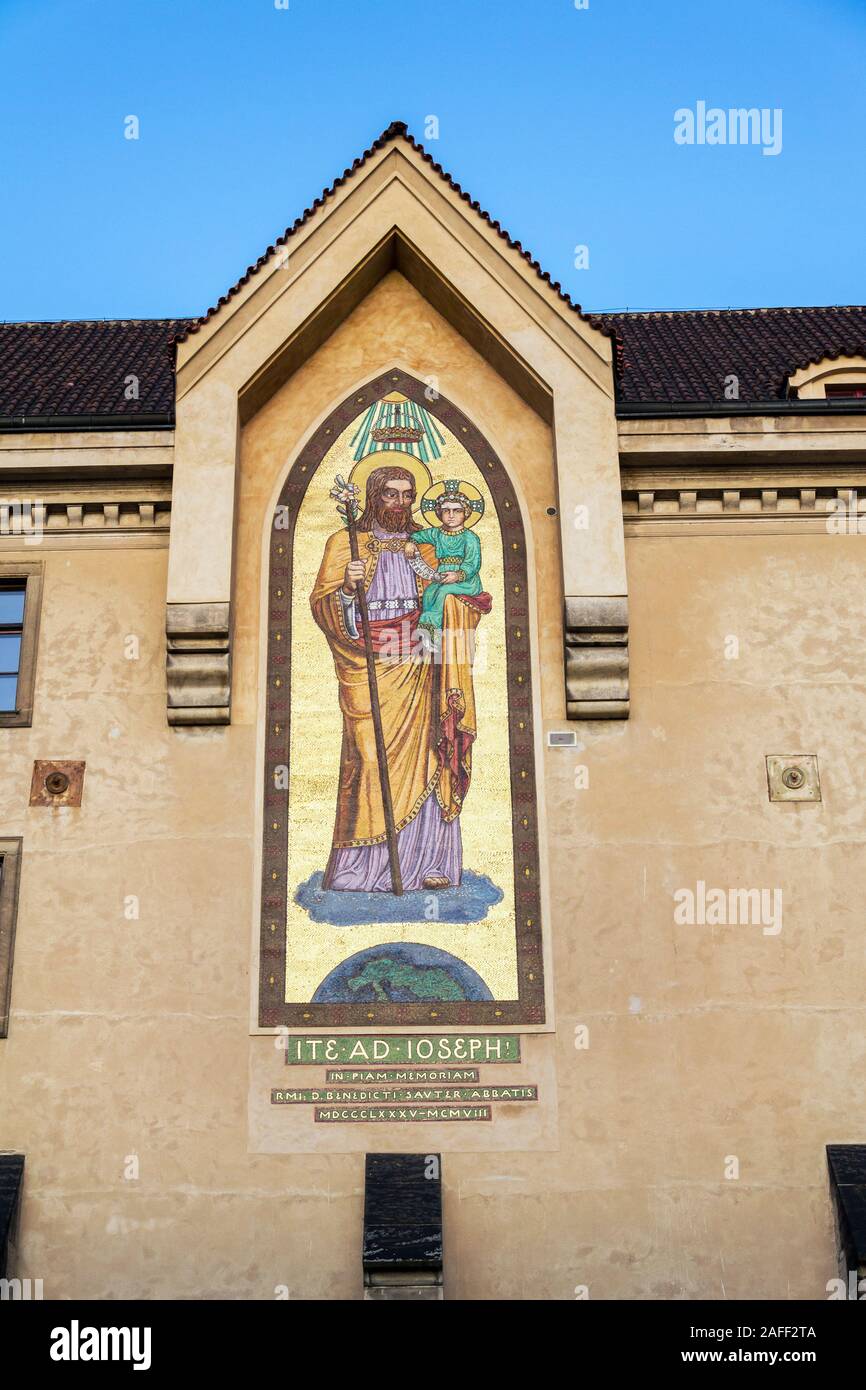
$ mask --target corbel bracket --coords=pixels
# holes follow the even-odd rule
[[[608,597],[565,597],[565,654],[567,717],[571,719],[624,719],[629,717],[628,654],[628,612],[626,596]]]
[[[166,622],[167,652],[167,715],[170,726],[222,725],[230,723],[231,673],[230,604],[225,603],[168,603]]]

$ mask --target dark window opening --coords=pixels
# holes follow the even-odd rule
[[[831,1192],[835,1210],[839,1272],[848,1287],[848,1298],[858,1301],[866,1290],[866,1144],[827,1145],[827,1154]]]
[[[826,384],[825,389],[826,399],[866,399],[866,383],[839,383],[837,384]]]
[[[8,1152],[0,1152],[0,1278],[6,1278],[7,1246],[13,1233],[23,1175],[25,1160],[23,1154]]]

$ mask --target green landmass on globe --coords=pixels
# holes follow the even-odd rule
[[[425,999],[440,1001],[464,1001],[465,995],[456,981],[444,969],[437,967],[420,967],[383,958],[368,962],[360,972],[349,979],[349,988],[356,993],[367,986],[372,987],[377,1001],[386,1002],[392,997],[384,985],[389,984],[392,990],[406,989],[418,1000]]]

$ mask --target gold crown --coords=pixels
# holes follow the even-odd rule
[[[423,430],[419,428],[400,424],[377,427],[372,430],[372,438],[378,443],[406,443],[410,444],[419,442],[423,435]]]

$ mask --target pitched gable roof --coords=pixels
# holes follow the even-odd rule
[[[340,188],[378,152],[390,144],[402,140],[421,156],[436,174],[505,241],[509,248],[517,251],[542,280],[584,321],[591,322],[581,308],[541,266],[537,260],[486,211],[460,185],[409,132],[405,122],[396,121],[391,123],[369,147],[295,220],[220,299],[199,318],[188,323],[177,333],[177,341],[183,341],[216,314],[290,239]],[[608,336],[614,336],[612,331],[601,322],[592,324]]]
[[[174,417],[174,346],[211,319],[367,161],[392,142],[406,142],[580,318],[613,339],[616,400],[621,413],[725,411],[773,406],[784,409],[789,375],[812,362],[843,356],[866,356],[866,306],[855,306],[606,313],[585,313],[525,249],[446,172],[400,122],[394,122],[308,207],[221,298],[200,318],[0,324],[0,428],[70,427],[87,423],[107,427],[172,425]],[[725,380],[734,374],[738,379],[738,400],[725,398]],[[858,408],[852,403],[807,402],[807,408]],[[128,398],[128,378],[137,378],[139,395]]]

